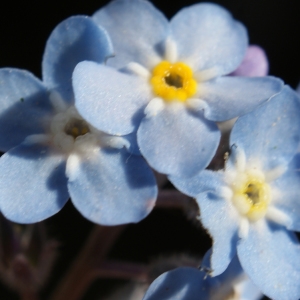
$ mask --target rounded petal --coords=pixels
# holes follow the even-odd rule
[[[69,197],[67,189],[67,180],[65,174],[65,161],[64,157],[55,153],[47,146],[26,143],[14,148],[2,156],[0,160],[0,208],[5,217],[14,222],[21,223],[33,223],[41,221],[57,213],[64,205]]]
[[[40,80],[30,73],[23,70],[8,68],[0,69],[0,96],[1,100],[0,105],[0,147],[1,151],[7,151],[23,142],[28,135],[44,133],[48,128],[49,123],[46,118],[53,112],[46,89]]]
[[[184,177],[168,176],[168,178],[177,189],[191,197],[195,197],[199,194],[203,192],[211,191],[215,191],[224,184],[223,175],[219,173],[209,170],[204,170],[194,176],[188,178]]]
[[[245,114],[250,112],[258,106],[268,100],[272,96],[281,91],[283,83],[280,79],[272,77],[240,77],[229,76],[225,77],[221,77],[207,82],[201,83],[200,88],[201,92],[200,97],[207,102],[209,109],[204,111],[205,117],[210,120],[215,121],[225,121]]]
[[[224,272],[232,260],[236,253],[236,247],[238,239],[239,221],[239,217],[237,212],[230,202],[226,200],[215,192],[209,191],[199,194],[196,198],[198,204],[200,208],[201,215],[200,216],[203,226],[207,229],[209,234],[213,240],[212,254],[211,255],[210,262],[211,272],[212,276],[216,276]]]
[[[72,102],[74,97],[72,87],[72,73],[77,63],[86,60],[94,61],[99,63],[103,63],[107,57],[111,56],[113,52],[111,43],[107,33],[94,22],[91,18],[84,16],[75,16],[67,19],[60,23],[52,32],[47,42],[43,58],[42,66],[43,74],[43,80],[49,89],[56,89],[66,101]]]
[[[73,83],[75,98],[75,105],[81,115],[95,127],[107,133],[117,135],[124,135],[133,132],[138,125],[143,115],[143,111],[147,102],[151,99],[152,95],[150,88],[146,80],[136,76],[125,74],[111,68],[92,62],[82,62],[77,65],[73,74]]]
[[[153,173],[142,157],[129,154],[125,149],[121,150],[97,149],[99,150],[82,157],[76,157],[75,160],[69,158],[67,166],[69,181],[68,186],[72,201],[76,208],[88,219],[96,223],[103,225],[115,225],[138,222],[147,216],[151,211],[155,204],[157,193],[157,187]]]
[[[256,286],[261,289],[262,293],[273,299],[299,299],[300,295],[300,245],[295,235],[291,232],[286,231],[283,227],[278,226],[272,223],[267,223],[263,221],[252,223],[247,238],[240,240],[237,250],[239,259],[244,270]]]
[[[245,55],[248,44],[248,39],[246,30],[244,26],[233,19],[230,13],[220,6],[212,3],[202,3],[190,6],[181,10],[175,15],[171,21],[171,27],[174,40],[177,42],[178,51],[178,55],[182,61],[188,62],[195,71],[204,70],[213,68],[218,75],[224,75],[233,71],[238,67]]]
[[[270,170],[281,165],[286,166],[291,160],[296,152],[300,139],[300,98],[292,89],[286,86],[281,93],[272,98],[272,99],[252,112],[239,118],[233,127],[230,139],[230,145],[234,144],[245,152],[246,157],[248,161],[252,160],[256,160],[260,161],[262,170]]]
[[[94,21],[107,30],[112,40],[116,56],[108,61],[108,65],[118,68],[122,68],[131,62],[136,62],[146,67],[153,67],[153,61],[156,63],[160,56],[159,47],[166,38],[169,31],[169,26],[168,21],[150,2],[141,0],[134,0],[130,1],[124,0],[116,0],[111,2],[106,6],[96,12],[93,16]]]
[[[143,300],[172,300],[176,299],[181,300],[201,300],[210,299],[210,289],[207,285],[205,280],[206,274],[194,268],[183,267],[162,274],[151,284],[144,297]]]
[[[299,171],[300,165],[300,154],[297,155],[291,162],[288,167],[288,170],[284,174],[274,181],[270,183],[272,192],[273,190],[272,197],[272,206],[274,206],[286,215],[288,216],[291,221],[291,225],[287,228],[290,230],[300,231],[300,175]]]
[[[244,57],[242,62],[236,70],[229,75],[236,76],[245,76],[250,77],[267,76],[269,68],[269,65],[267,56],[265,52],[261,47],[254,45],[250,45],[247,49],[247,51],[245,57]]]
[[[202,170],[209,164],[215,153],[220,139],[220,133],[215,123],[205,120],[202,116],[194,114],[188,110],[183,104],[176,103],[167,105],[156,115],[147,117],[143,119],[138,130],[138,143],[142,154],[153,168],[159,172],[180,177],[190,177]]]

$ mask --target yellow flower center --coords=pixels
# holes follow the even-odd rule
[[[247,173],[242,176],[241,180],[233,185],[233,193],[234,191],[233,199],[233,203],[237,209],[241,214],[245,216],[251,221],[256,221],[264,217],[266,213],[268,206],[270,202],[270,186],[266,183],[264,178],[258,174]]]
[[[173,64],[167,61],[163,61],[156,65],[152,72],[152,76],[150,81],[152,85],[154,93],[158,96],[167,101],[177,100],[183,102],[194,95],[197,90],[197,83],[193,77],[193,72],[190,67],[183,63],[179,62]]]

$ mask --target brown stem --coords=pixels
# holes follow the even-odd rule
[[[97,273],[94,266],[99,264],[104,260],[106,255],[125,226],[118,226],[108,227],[95,225],[95,226],[83,248],[69,270],[67,274],[54,292],[50,300],[80,300],[92,282],[97,277]]]
[[[101,264],[97,269],[97,277],[110,278],[118,279],[133,280],[141,282],[146,282],[147,280],[147,273],[148,269],[147,266],[141,264],[116,261],[110,260],[111,261],[106,261]]]

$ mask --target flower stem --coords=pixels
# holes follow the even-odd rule
[[[111,247],[125,226],[114,226],[110,227],[95,225],[86,243],[61,283],[59,285],[50,298],[50,300],[64,300],[68,299],[73,300],[80,300],[90,285],[97,276],[97,270],[95,269],[95,265],[99,266],[106,256]]]

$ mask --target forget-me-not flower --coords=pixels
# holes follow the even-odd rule
[[[91,18],[82,16],[69,18],[57,26],[47,42],[43,60],[43,83],[27,71],[8,68],[0,70],[0,145],[2,151],[9,151],[0,158],[0,210],[10,220],[21,223],[34,223],[50,217],[61,209],[70,196],[75,207],[88,219],[99,224],[112,225],[139,221],[150,212],[156,199],[157,189],[153,173],[143,158],[127,151],[130,147],[128,139],[109,135],[96,129],[85,119],[80,116],[74,106],[74,98],[71,82],[72,72],[77,63],[85,59],[103,63],[112,53],[111,42],[105,31],[97,26]]]
[[[273,97],[270,101],[248,114],[239,118],[234,126],[230,137],[231,153],[223,171],[216,172],[205,170],[194,177],[187,179],[171,177],[170,179],[178,189],[191,196],[195,197],[200,207],[202,224],[207,229],[213,240],[211,260],[211,274],[215,276],[223,273],[236,253],[244,270],[253,282],[264,294],[273,299],[300,299],[300,245],[296,236],[291,230],[300,231],[300,178],[299,170],[300,156],[296,155],[300,139],[300,98],[292,89],[286,86],[281,93]]]
[[[223,76],[232,72],[239,66],[245,55],[248,44],[246,31],[243,25],[233,19],[229,12],[216,4],[204,3],[194,5],[183,9],[169,21],[149,2],[141,0],[115,0],[94,14],[93,19],[107,30],[111,37],[115,52],[115,57],[109,59],[106,66],[91,62],[81,62],[75,69],[73,76],[73,84],[75,96],[75,104],[79,112],[97,128],[113,134],[127,134],[137,130],[138,142],[141,152],[151,166],[161,173],[185,176],[191,176],[207,166],[214,155],[219,142],[220,134],[215,122],[227,120],[246,113],[282,89],[282,82],[272,77],[254,78]]]
[[[234,259],[223,274],[212,278],[208,276],[205,272],[194,268],[187,267],[183,267],[172,270],[165,273],[160,276],[151,284],[144,297],[143,300],[171,300],[175,299],[180,300],[217,300],[221,299],[236,300],[259,300],[262,296],[261,292],[252,283],[243,271],[239,263],[238,259]]]

